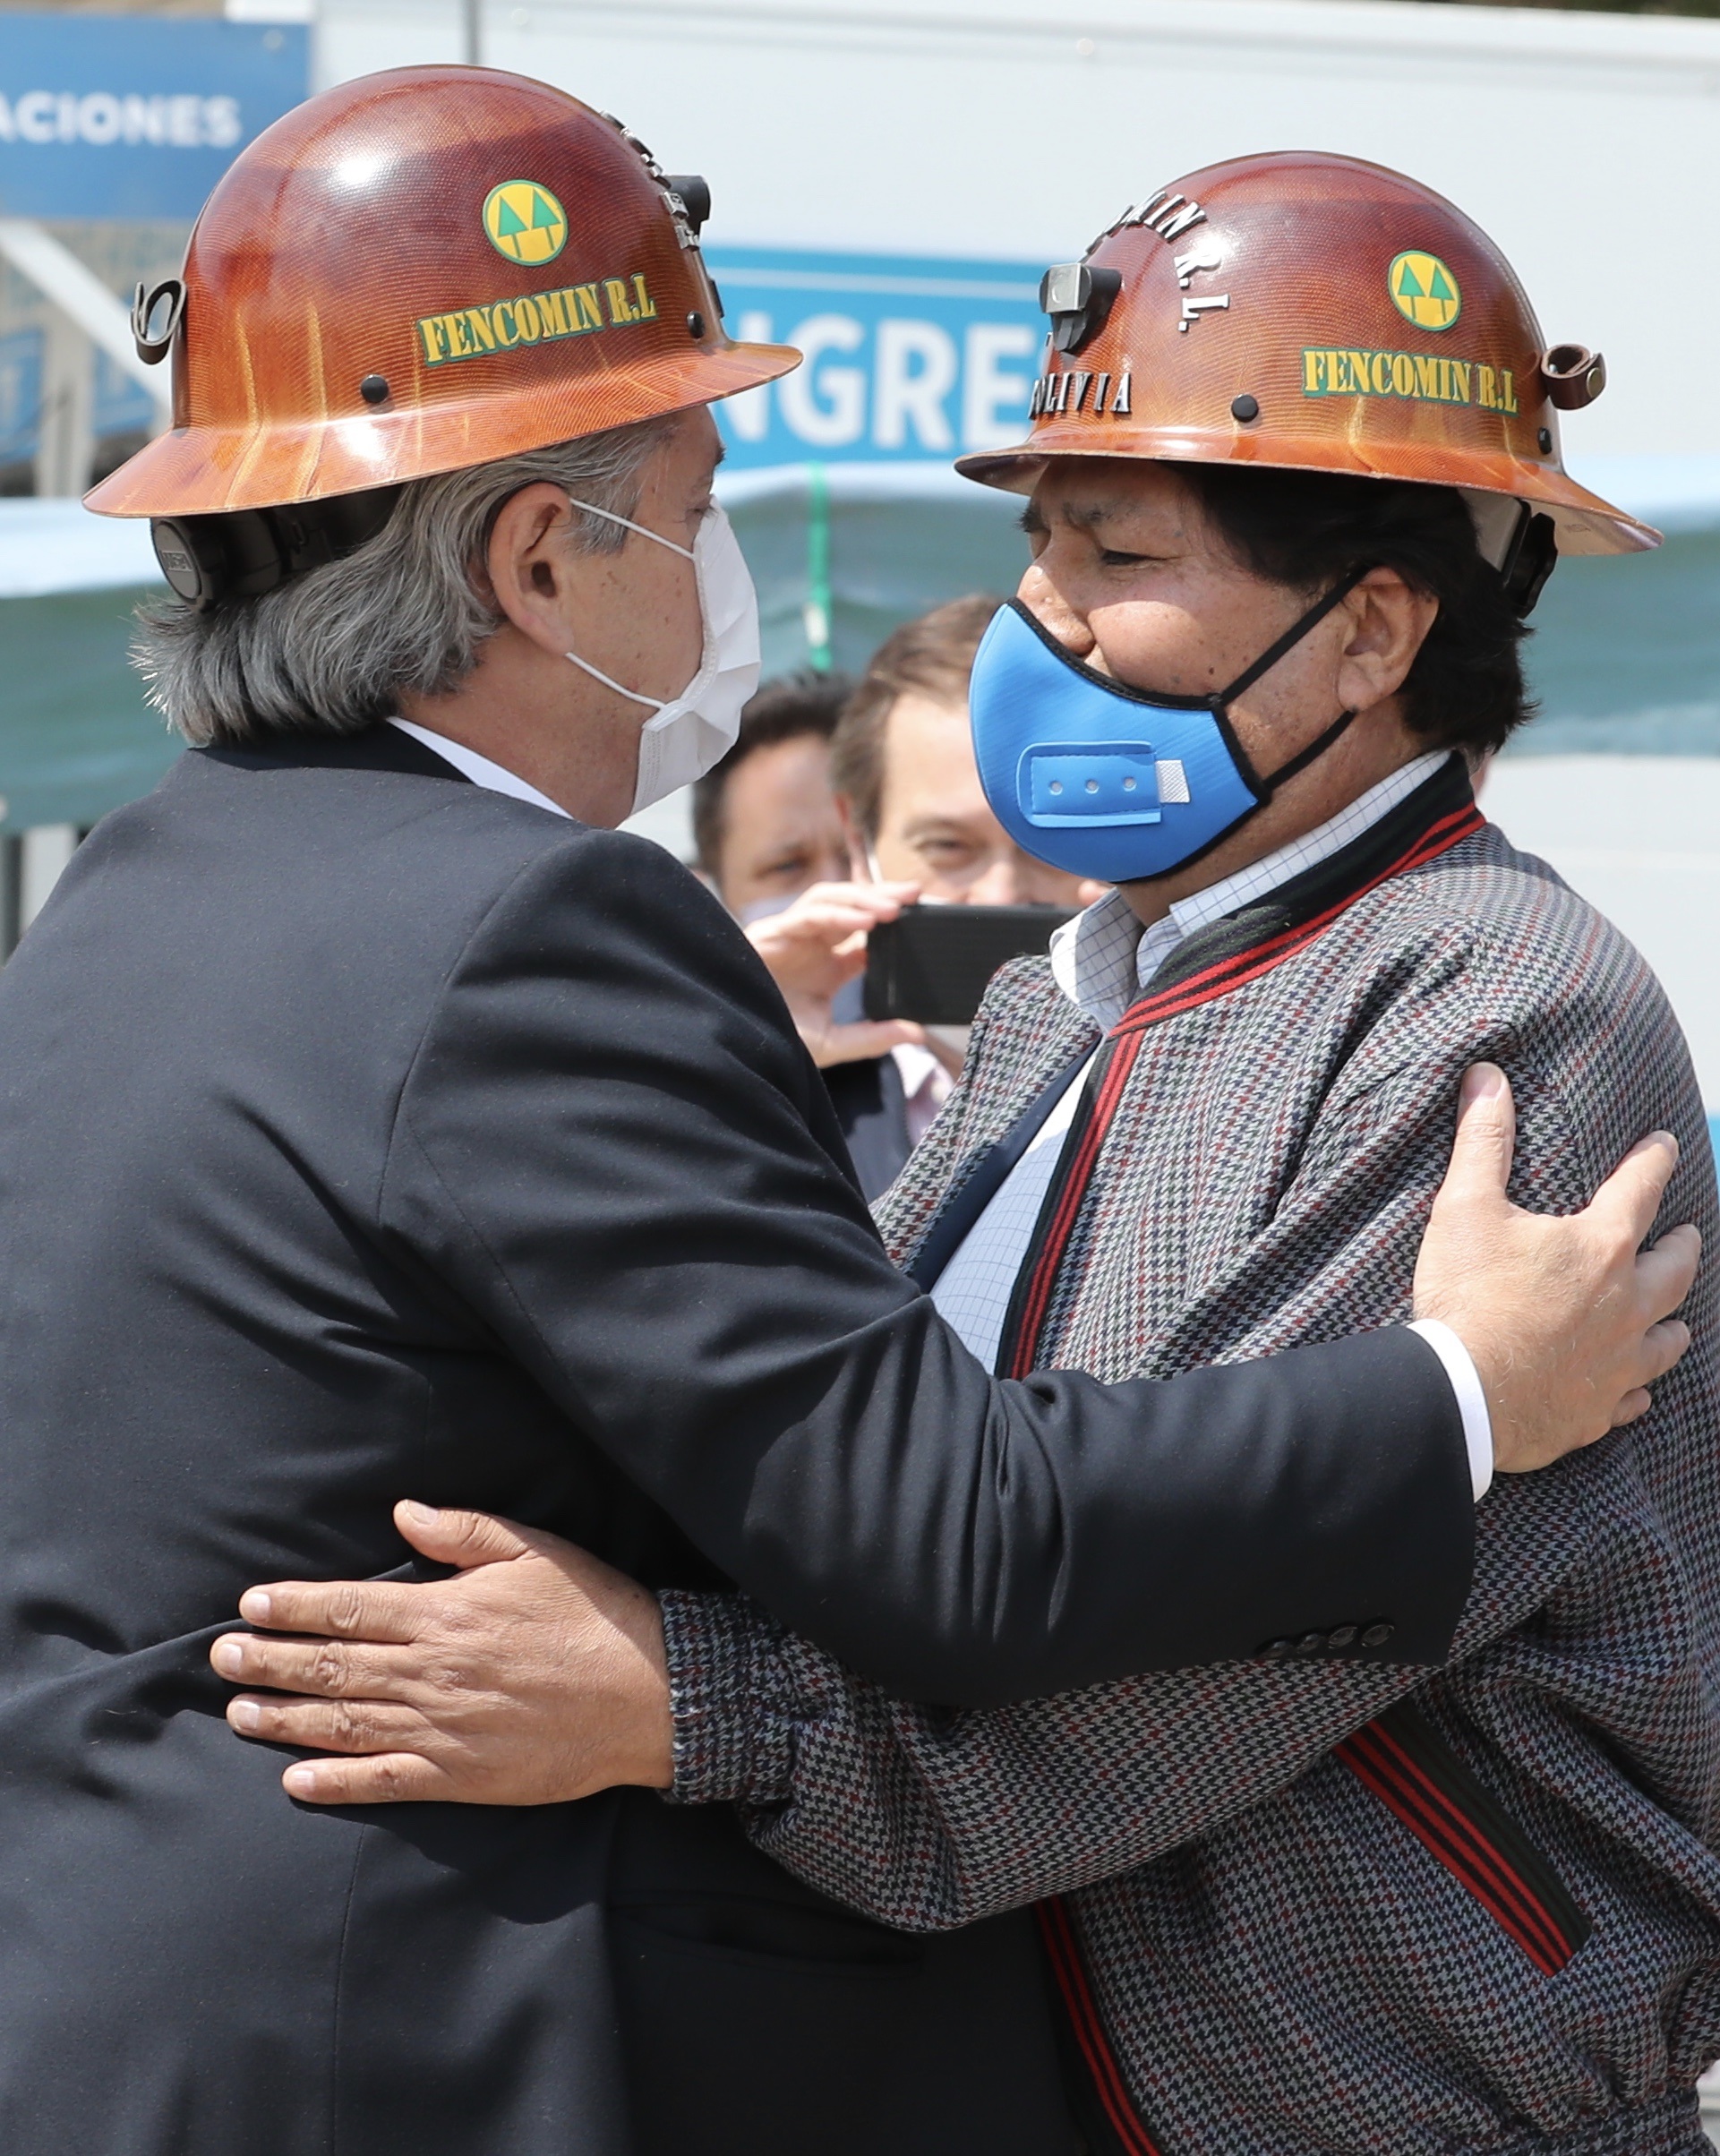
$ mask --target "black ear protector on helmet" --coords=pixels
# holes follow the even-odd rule
[[[232,600],[260,596],[306,570],[329,564],[349,555],[382,530],[404,490],[395,484],[301,504],[151,520],[151,541],[163,573],[175,594],[198,612]]]
[[[1545,513],[1529,513],[1525,504],[1525,512],[1500,569],[1509,603],[1519,617],[1526,619],[1533,611],[1559,559],[1553,518]]]
[[[1459,488],[1474,526],[1478,553],[1501,577],[1509,603],[1520,619],[1531,614],[1559,557],[1553,521],[1550,516],[1511,496]]]
[[[1074,355],[1100,331],[1123,287],[1123,278],[1117,270],[1078,261],[1048,268],[1041,279],[1039,302],[1040,310],[1051,319],[1051,344],[1057,351]]]

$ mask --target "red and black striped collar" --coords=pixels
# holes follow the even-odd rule
[[[1334,856],[1271,893],[1261,904],[1245,909],[1191,937],[1109,1033],[1094,1062],[1031,1238],[1027,1258],[1014,1284],[996,1365],[999,1374],[1021,1379],[1038,1367],[1042,1336],[1063,1258],[1074,1233],[1097,1161],[1151,1027],[1254,981],[1296,954],[1367,892],[1436,858],[1479,828],[1482,823],[1462,759],[1454,757],[1391,812]]]
[[[1108,1040],[1134,1045],[1150,1026],[1255,980],[1304,948],[1350,904],[1391,877],[1431,860],[1482,826],[1462,758],[1454,756],[1385,817],[1336,854],[1249,906],[1191,935],[1158,971],[1149,990],[1121,1018]],[[908,1266],[910,1276],[929,1289],[1091,1053],[1091,1034],[1048,1077],[1003,1135],[971,1162],[953,1195],[944,1204]],[[1100,1116],[1098,1134],[1092,1131],[1092,1097],[1102,1091],[1113,1108],[1134,1056],[1117,1061],[1104,1045],[1088,1086],[1089,1102],[1068,1137],[1052,1195],[1066,1182],[1070,1160],[1095,1145],[1109,1116]]]
[[[1481,827],[1484,818],[1474,800],[1468,766],[1455,753],[1423,783],[1373,825],[1336,853],[1251,904],[1190,935],[1162,963],[1145,993],[1123,1014],[1112,1037],[1142,1029],[1254,980],[1300,951],[1354,903],[1379,886],[1435,858]]]

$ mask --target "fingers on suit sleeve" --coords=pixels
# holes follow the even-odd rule
[[[1592,1221],[1619,1236],[1633,1250],[1650,1231],[1680,1155],[1677,1139],[1667,1132],[1656,1132],[1638,1142],[1597,1191],[1587,1211]]]
[[[1441,1195],[1447,1199],[1502,1199],[1510,1177],[1515,1142],[1515,1108],[1509,1083],[1503,1072],[1493,1065],[1472,1065],[1462,1081],[1456,1136]]]
[[[356,1696],[404,1698],[421,1673],[415,1659],[400,1649],[346,1643],[339,1640],[288,1638],[260,1634],[230,1633],[215,1640],[210,1658],[218,1673],[230,1681],[331,1698]]]
[[[412,1585],[372,1581],[273,1583],[249,1590],[240,1598],[240,1613],[249,1623],[273,1630],[324,1635],[330,1638],[405,1643],[416,1637],[420,1621],[418,1600],[424,1590]]]
[[[1701,1237],[1694,1225],[1685,1224],[1670,1231],[1649,1251],[1641,1253],[1636,1262],[1636,1281],[1642,1300],[1644,1322],[1668,1318],[1684,1301],[1693,1284],[1701,1253]]]
[[[416,1754],[403,1753],[358,1759],[330,1758],[297,1762],[284,1772],[281,1782],[288,1795],[300,1802],[338,1806],[439,1801],[453,1794],[450,1778],[433,1763]]]

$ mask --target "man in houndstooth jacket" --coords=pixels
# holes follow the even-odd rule
[[[1502,1478],[1479,1507],[1477,1580],[1450,1663],[1438,1673],[1347,1660],[1356,1625],[1268,1643],[1254,1662],[1132,1681],[993,1713],[955,1713],[888,1698],[739,1597],[665,1596],[682,1801],[739,1803],[760,1847],[833,1896],[906,1929],[958,1925],[1036,1904],[1089,2145],[1136,2156],[1315,2156],[1315,2152],[1664,2156],[1703,2149],[1692,2083],[1720,2046],[1719,1474],[1712,1266],[1690,1303],[1696,1344],[1641,1424],[1539,1476]],[[1684,1162],[1669,1194],[1715,1241],[1715,1185],[1700,1104],[1678,1025],[1639,955],[1543,863],[1519,853],[1475,808],[1464,757],[1433,749],[1237,874],[1211,869],[1142,936],[1121,894],[1079,918],[1048,962],[1023,960],[997,977],[979,1015],[961,1088],[880,1210],[886,1239],[972,1345],[1010,1373],[1057,1366],[1159,1375],[1401,1319],[1464,1066],[1502,1065],[1519,1103],[1519,1199],[1543,1211],[1579,1207],[1610,1159],[1651,1122],[1678,1134]],[[1169,552],[1151,508],[1193,493],[1237,548],[1273,567],[1271,519],[1194,479],[1060,477],[1054,467],[1034,497],[1043,570],[1059,594],[1081,583],[1072,549]],[[1083,1098],[1037,1186],[1032,1256],[996,1291],[981,1245],[1009,1187],[972,1194],[1000,1147],[1022,1157],[1023,1108],[1091,1057]],[[1468,721],[1408,700],[1422,738],[1488,746],[1478,668]],[[1336,483],[1296,479],[1279,489],[1305,513]]]
[[[1476,1581],[1449,1664],[1438,1671],[1368,1659],[1380,1613],[1348,1610],[1240,1664],[1132,1679],[1023,1706],[961,1711],[894,1698],[740,1595],[663,1594],[680,1803],[736,1806],[756,1844],[822,1893],[903,1932],[1038,1924],[1082,2144],[1109,2156],[1697,2156],[1696,2076],[1720,2045],[1720,1738],[1714,1285],[1706,1265],[1689,1306],[1695,1342],[1639,1424],[1539,1475],[1498,1479],[1479,1450]],[[1464,753],[1493,745],[1523,713],[1515,620],[1454,494],[1302,475],[1229,481],[1116,467],[1047,473],[1035,493],[1037,607],[1073,637],[1091,588],[1194,558],[1245,602],[1228,629],[1240,648],[1348,560],[1382,562],[1293,657],[1277,714],[1237,702],[1234,723],[1258,749],[1304,706],[1304,732],[1331,704],[1317,684],[1359,665],[1386,693],[1348,685],[1361,721],[1272,806],[1271,840],[1213,853],[1164,888],[1112,894],[1075,921],[1050,958],[1006,969],[980,1013],[963,1082],[880,1212],[895,1258],[926,1283],[969,1347],[1012,1375],[1055,1366],[1160,1377],[1401,1319],[1466,1065],[1502,1065],[1520,1112],[1516,1196],[1544,1212],[1579,1208],[1613,1159],[1656,1123],[1683,1147],[1666,1217],[1693,1216],[1715,1247],[1715,1184],[1700,1107],[1678,1026],[1639,956],[1543,864],[1517,852],[1475,806]],[[1219,634],[1224,605],[1189,599],[1167,634]]]
[[[950,1715],[887,1698],[738,1598],[667,1597],[684,1800],[740,1802],[761,1846],[828,1894],[896,1926],[954,1925],[1039,1901],[1098,2148],[1262,2156],[1365,2152],[1702,2150],[1690,2086],[1720,2044],[1720,1724],[1715,1713],[1715,1378],[1711,1321],[1643,1426],[1536,1478],[1502,1481],[1480,1508],[1478,1588],[1443,1673],[1343,1664],[1321,1640],[1282,1659],[1127,1682],[997,1713]],[[1519,1106],[1520,1202],[1569,1210],[1646,1116],[1679,1132],[1689,1165],[1673,1192],[1715,1234],[1700,1110],[1676,1025],[1642,960],[1545,868],[1464,810],[1468,777],[1451,762],[1356,844],[1249,913],[1250,951],[1349,895],[1339,920],[1236,988],[1232,920],[1190,937],[1108,1042],[1131,1066],[1040,1333],[1040,1363],[1156,1374],[1400,1317],[1463,1064],[1487,1056],[1508,1067]],[[993,984],[961,1091],[884,1208],[886,1236],[904,1263],[1022,1099],[1102,1031],[1041,962],[1022,962]],[[1465,834],[1433,858],[1350,895],[1455,817]]]

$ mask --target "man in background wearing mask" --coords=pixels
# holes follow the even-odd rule
[[[398,1573],[397,1500],[475,1503],[591,1543],[652,1588],[743,1588],[828,1651],[913,1697],[993,1703],[1142,1669],[1250,1655],[1263,1636],[1346,1613],[1397,1627],[1367,1662],[1442,1656],[1471,1577],[1473,1384],[1506,1466],[1531,1467],[1603,1433],[1676,1356],[1689,1253],[1637,1254],[1671,1156],[1653,1142],[1587,1219],[1534,1219],[1505,1203],[1502,1161],[1454,1187],[1442,1334],[1396,1328],[1165,1383],[994,1380],[885,1253],[783,1004],[732,920],[682,868],[612,826],[716,760],[757,679],[751,585],[712,496],[715,398],[785,372],[794,355],[727,339],[695,239],[702,186],[668,180],[620,126],[548,88],[489,71],[414,68],[349,83],[300,106],[240,155],[199,220],[182,280],[137,312],[141,345],[174,344],[176,424],[100,486],[96,508],[150,518],[175,597],[144,623],[155,697],[192,745],[158,791],[94,833],[0,979],[0,2136],[6,2156],[611,2155],[715,2143],[651,2128],[661,2092],[689,2091],[762,2156],[978,2147],[1043,2156],[1062,2116],[1031,1945],[1013,1921],[920,1950],[797,1882],[747,1843],[732,1811],[670,1809],[646,1787],[585,1801],[359,1813],[306,1805],[327,1767],[234,1739],[210,1654],[242,1592],[260,1580]],[[634,1587],[608,1681],[651,1663],[660,1610]],[[663,1784],[672,1764],[657,1730],[621,1779]],[[869,2135],[859,2090],[893,2122]]]
[[[758,922],[749,936],[777,982],[832,1094],[864,1192],[874,1200],[893,1182],[945,1101],[962,1067],[966,1029],[926,1029],[903,1022],[869,1022],[860,1015],[860,984],[869,927],[894,918],[903,903],[1057,906],[1070,913],[1100,896],[1102,886],[1037,860],[1004,830],[985,798],[973,753],[967,704],[968,678],[975,653],[1001,601],[974,594],[946,603],[898,629],[877,648],[843,709],[832,748],[831,774],[857,881],[809,890],[792,906]]]

